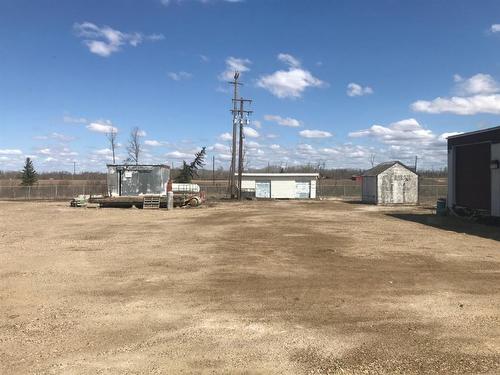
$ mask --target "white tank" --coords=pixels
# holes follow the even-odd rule
[[[173,183],[172,186],[172,191],[175,193],[199,193],[200,191],[200,186],[196,184],[178,183]]]

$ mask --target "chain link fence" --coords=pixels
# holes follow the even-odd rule
[[[107,195],[107,186],[105,181],[90,181],[86,184],[56,184],[32,186],[0,186],[0,199],[9,200],[62,200],[71,199],[79,195]],[[338,185],[334,183],[325,184],[320,182],[317,186],[317,196],[321,198],[336,198],[350,200],[361,200],[362,193],[360,184],[342,184]],[[446,198],[447,194],[447,185],[423,185],[421,184],[419,188],[419,198],[421,204],[430,204],[434,205],[439,198]],[[219,199],[227,197],[228,187],[227,182],[203,182],[197,181],[200,186],[201,190],[205,192],[208,199]]]
[[[71,199],[79,195],[96,195],[100,194],[105,195],[107,192],[107,186],[105,182],[101,183],[93,183],[78,185],[69,185],[61,184],[26,186],[0,186],[0,199],[9,200],[62,200]]]

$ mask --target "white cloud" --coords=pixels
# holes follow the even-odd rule
[[[168,157],[174,159],[185,159],[190,158],[193,156],[190,154],[181,152],[176,150],[177,151],[170,152],[165,155]]]
[[[147,133],[143,130],[139,130],[137,133],[138,136],[143,137],[147,136]]]
[[[500,24],[493,24],[490,29],[491,31],[491,32],[495,33],[500,32]]]
[[[66,116],[63,116],[63,121],[64,123],[73,124],[84,124],[88,123],[88,120],[86,118],[80,117],[73,117],[68,115],[64,115]]]
[[[181,71],[179,72],[169,72],[168,74],[169,78],[170,78],[175,81],[187,80],[192,78],[192,74],[187,72]]]
[[[330,132],[318,130],[311,130],[307,129],[305,130],[299,132],[299,133],[301,137],[308,138],[327,138],[332,137],[332,134]]]
[[[274,122],[282,126],[291,127],[299,127],[302,123],[298,120],[290,117],[284,118],[280,116],[276,115],[265,115],[264,118],[265,120],[270,122]]]
[[[496,94],[494,95],[479,95],[468,97],[459,97],[443,98],[439,97],[431,101],[420,100],[413,103],[411,107],[414,111],[434,114],[447,113],[451,113],[459,115],[474,115],[479,113],[500,114],[500,95]]]
[[[460,95],[469,96],[467,95],[491,94],[496,93],[500,91],[498,83],[495,80],[491,75],[479,73],[467,79],[465,79],[458,75],[454,75],[454,79],[457,84],[455,90],[459,96]]]
[[[349,136],[354,138],[365,137],[372,137],[384,143],[390,144],[395,143],[418,141],[431,141],[435,139],[435,136],[431,130],[425,129],[414,118],[403,120],[393,123],[388,126],[374,125],[368,129],[349,133]]]
[[[45,155],[51,155],[51,149],[49,148],[43,148],[45,149],[41,149],[37,152],[40,154]]]
[[[107,148],[103,149],[101,149],[94,151],[94,154],[99,155],[107,156],[112,155],[112,150]]]
[[[69,142],[74,140],[75,138],[71,136],[70,136],[55,132],[54,132],[49,136],[52,138],[58,140],[62,142]]]
[[[256,148],[260,147],[260,144],[257,142],[253,141],[249,141],[245,143],[248,149],[249,148]]]
[[[257,80],[257,86],[266,89],[278,98],[299,98],[307,88],[314,87],[321,87],[325,85],[325,83],[311,74],[311,72],[300,67],[300,62],[291,55],[283,54],[278,55],[278,59],[288,64],[290,69],[286,70],[279,70],[271,74],[262,76]]]
[[[296,58],[293,56],[289,54],[280,53],[278,56],[278,60],[279,60],[292,67],[299,67],[301,66],[301,62]]]
[[[456,83],[454,90],[458,96],[448,97],[438,97],[430,101],[424,100],[419,100],[411,104],[411,107],[414,111],[434,114],[449,113],[460,115],[474,115],[479,113],[500,114],[500,85],[490,75],[481,73],[465,79],[458,75],[453,76]]]
[[[228,57],[225,62],[226,64],[226,70],[219,75],[219,79],[222,81],[232,81],[236,71],[242,73],[246,72],[250,70],[249,66],[252,62],[248,59],[242,58]]]
[[[367,86],[364,87],[356,83],[349,83],[347,87],[347,92],[346,90],[347,95],[351,97],[362,96],[366,95],[373,94],[373,90],[371,87]]]
[[[212,146],[208,147],[208,151],[213,151],[225,153],[229,153],[230,151],[230,147],[226,145],[218,143],[217,143]]]
[[[379,155],[379,160],[401,160],[409,162],[413,160],[416,154],[420,157],[421,162],[427,166],[445,165],[447,156],[446,140],[450,135],[460,134],[457,132],[448,132],[440,134],[436,134],[429,129],[426,129],[414,119],[408,119],[396,122],[387,126],[375,125],[368,129],[350,133],[349,136],[354,138],[365,137],[369,137],[388,147],[370,151]]]
[[[0,149],[0,155],[22,155],[22,151],[18,149]]]
[[[118,128],[114,127],[110,121],[106,120],[107,121],[101,121],[93,122],[87,125],[86,128],[91,131],[94,132],[103,133],[118,132]]]
[[[256,128],[257,129],[261,129],[262,127],[262,123],[260,121],[256,120],[252,120],[251,122],[252,126]]]
[[[162,143],[156,140],[145,140],[144,144],[148,146],[157,147],[161,146],[162,144]]]
[[[164,39],[164,36],[160,34],[145,35],[141,33],[125,33],[107,26],[100,27],[90,22],[84,22],[82,23],[75,23],[73,27],[77,36],[84,39],[84,44],[88,47],[89,51],[102,57],[108,57],[112,54],[121,50],[122,46],[129,45],[135,47],[142,43],[145,40],[156,41]]]
[[[281,146],[277,144],[273,144],[269,146],[270,149],[275,150],[280,150],[281,148]]]
[[[227,132],[222,134],[218,137],[221,141],[232,141],[233,138],[231,134]]]
[[[254,129],[250,127],[244,127],[244,133],[245,137],[252,138],[257,138],[260,136],[257,130]]]

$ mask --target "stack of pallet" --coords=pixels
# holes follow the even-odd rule
[[[144,196],[143,205],[143,209],[159,209],[160,207],[161,200],[159,195],[147,195],[149,196]]]

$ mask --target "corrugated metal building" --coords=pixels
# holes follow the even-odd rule
[[[170,177],[170,167],[165,165],[107,165],[108,171],[107,175],[108,189],[109,196],[128,196],[151,195],[166,195],[166,186]]]
[[[362,201],[366,203],[378,204],[383,205],[396,204],[413,205],[418,204],[419,180],[419,175],[399,161],[393,161],[380,164],[362,174]]]
[[[242,176],[242,191],[243,195],[263,199],[316,199],[316,194],[317,180],[319,177],[319,173],[244,173]]]
[[[448,195],[447,204],[450,209],[457,206],[485,212],[493,216],[500,217],[500,127],[487,129],[448,137]]]

